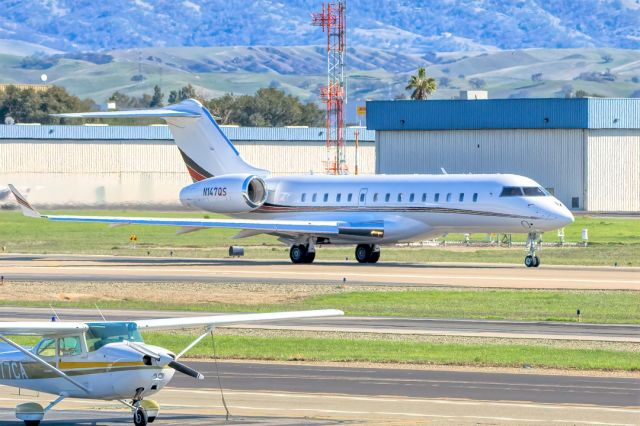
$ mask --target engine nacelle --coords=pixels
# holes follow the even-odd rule
[[[254,175],[230,174],[210,178],[196,182],[182,189],[180,193],[180,199],[183,205],[208,211],[223,213],[243,213],[253,211],[262,205],[267,197],[267,190],[265,182],[260,178]]]

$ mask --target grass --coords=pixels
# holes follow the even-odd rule
[[[640,371],[640,358],[637,353],[595,349],[564,349],[541,346],[519,345],[436,344],[432,343],[370,340],[353,340],[326,338],[223,336],[215,336],[218,356],[224,359],[238,359],[296,361],[325,361],[344,362],[349,361],[451,365],[467,365],[485,367],[522,367],[526,365],[539,368],[556,368],[563,369]],[[189,344],[194,336],[163,333],[147,333],[144,340],[148,343],[167,348],[177,352]],[[189,352],[189,357],[211,357],[212,349],[210,339],[205,339]]]
[[[361,291],[313,296],[292,303],[256,305],[252,304],[206,303],[191,304],[151,301],[143,299],[113,300],[85,299],[77,301],[32,301],[10,300],[0,301],[1,306],[33,306],[48,307],[51,302],[58,308],[95,308],[96,303],[103,309],[127,309],[229,312],[270,312],[277,311],[334,308],[343,310],[349,316],[380,316],[485,319],[577,322],[576,310],[580,309],[583,323],[605,323],[640,324],[640,291],[586,291],[572,290],[566,291],[544,290],[482,290],[431,289],[426,290],[392,291]]]
[[[173,227],[136,226],[111,228],[102,224],[66,223],[55,223],[23,217],[18,211],[2,211],[0,215],[0,245],[8,252],[33,253],[62,253],[136,255],[168,256],[172,251],[175,256],[204,257],[225,257],[230,244],[240,244],[246,246],[247,257],[266,259],[288,259],[288,248],[281,245],[271,236],[257,236],[235,241],[231,238],[239,231],[225,229],[205,230],[177,236]],[[640,220],[579,217],[575,223],[565,229],[566,242],[578,242],[583,228],[589,229],[589,247],[544,248],[540,254],[544,264],[559,264],[640,266]],[[524,256],[523,247],[503,248],[490,247],[486,248],[397,247],[391,246],[383,249],[382,260],[405,262],[480,262],[521,263]],[[177,217],[218,217],[194,213],[181,213],[126,211],[58,211],[53,213],[66,213],[92,215],[115,215]],[[317,259],[332,260],[353,259],[353,248],[327,247],[319,250]],[[128,241],[131,234],[138,235],[137,249],[133,249]],[[462,241],[462,235],[448,235],[446,241]],[[545,234],[545,241],[551,242],[557,239],[555,233]],[[513,235],[513,241],[524,241],[525,235]],[[484,241],[485,235],[472,235],[473,240]]]

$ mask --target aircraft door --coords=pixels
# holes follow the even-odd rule
[[[366,199],[368,190],[367,188],[363,188],[359,191],[358,202],[358,207],[365,207],[366,205]]]

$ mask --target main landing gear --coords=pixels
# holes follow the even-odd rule
[[[524,262],[526,267],[538,267],[540,264],[540,260],[536,253],[536,245],[539,238],[539,234],[534,232],[528,234],[528,240],[529,254],[525,258]]]
[[[380,258],[380,249],[378,245],[368,244],[360,244],[356,246],[355,253],[356,260],[360,263],[376,263]]]
[[[293,244],[290,249],[290,258],[293,263],[297,264],[304,263],[309,264],[313,262],[315,258],[315,249],[314,247],[310,249],[310,245],[300,244]]]

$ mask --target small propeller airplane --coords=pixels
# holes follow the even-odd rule
[[[204,375],[178,360],[218,326],[240,323],[335,316],[343,316],[343,311],[328,309],[320,310],[250,314],[241,314],[144,320],[123,322],[67,322],[63,321],[41,322],[0,322],[0,340],[5,341],[0,346],[0,385],[29,389],[59,396],[46,407],[32,401],[16,405],[16,417],[28,426],[38,426],[46,413],[65,398],[77,398],[119,401],[133,412],[133,423],[137,426],[144,426],[155,421],[161,409],[156,402],[146,398],[159,391],[169,383],[176,371],[200,380],[204,380]],[[203,328],[203,332],[178,354],[164,348],[146,344],[140,332],[149,331]],[[6,336],[42,336],[40,342],[32,348],[23,347]]]

